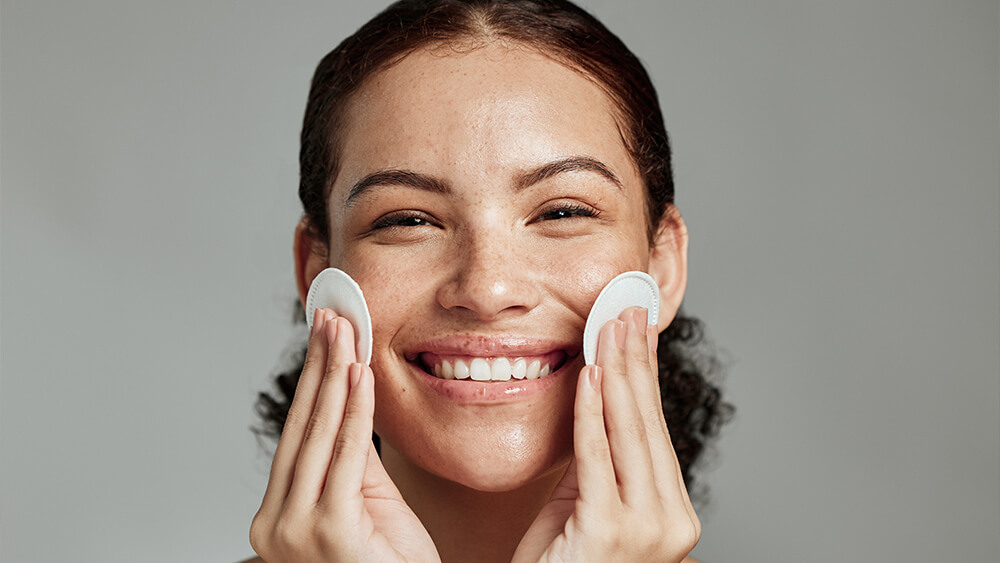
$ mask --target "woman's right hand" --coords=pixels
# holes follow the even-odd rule
[[[272,464],[267,490],[249,531],[252,548],[268,563],[338,561],[441,561],[429,534],[401,496],[384,469],[371,441],[374,406],[374,382],[371,368],[356,361],[354,330],[350,322],[327,309],[316,310],[305,362]]]

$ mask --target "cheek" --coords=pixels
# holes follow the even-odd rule
[[[600,292],[609,281],[622,272],[633,270],[647,271],[649,257],[645,245],[624,238],[610,237],[602,240],[591,240],[583,244],[568,246],[546,256],[545,264],[538,264],[544,270],[548,286],[558,299],[566,304],[585,320],[592,305]]]
[[[395,333],[406,320],[417,314],[419,305],[428,301],[428,295],[433,295],[433,289],[425,276],[415,275],[413,271],[404,264],[413,263],[408,261],[401,265],[396,261],[379,260],[346,254],[342,264],[338,266],[354,278],[362,288],[372,319],[375,352],[384,349]]]

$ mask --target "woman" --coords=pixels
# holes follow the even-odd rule
[[[566,1],[403,1],[392,5],[323,59],[314,77],[302,132],[300,197],[306,210],[295,234],[296,275],[302,303],[313,277],[331,265],[349,273],[363,287],[373,319],[374,349],[370,368],[356,362],[353,326],[330,309],[317,311],[300,377],[279,377],[285,398],[262,397],[262,412],[282,431],[265,496],[251,527],[251,544],[264,561],[683,561],[698,540],[701,528],[685,487],[690,466],[727,406],[679,351],[695,324],[677,316],[686,287],[687,231],[673,200],[668,141],[654,91],[636,57],[596,20]],[[656,279],[662,303],[658,319],[647,319],[645,309],[631,308],[601,330],[596,366],[586,366],[579,348],[587,313],[603,286],[620,272],[642,270]],[[453,377],[465,369],[498,371],[507,381],[483,382]],[[380,437],[378,453],[369,437]],[[680,439],[672,444],[668,425]]]

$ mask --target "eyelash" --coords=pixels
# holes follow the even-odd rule
[[[374,222],[371,227],[372,231],[393,228],[403,228],[424,226],[428,226],[432,225],[431,221],[424,216],[411,212],[397,212],[381,217]],[[417,224],[412,224],[411,221],[417,221]]]
[[[373,231],[395,228],[404,228],[426,226],[433,226],[432,222],[423,215],[411,212],[398,212],[381,217],[372,224],[371,229]],[[540,214],[531,223],[539,221],[569,219],[579,217],[598,217],[601,213],[592,207],[582,204],[565,203],[551,208]]]
[[[565,203],[552,208],[539,215],[537,220],[552,220],[567,219],[577,217],[598,217],[601,212],[591,207],[583,204]]]

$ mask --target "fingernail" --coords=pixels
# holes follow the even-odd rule
[[[594,365],[588,366],[587,381],[593,390],[600,390],[601,381],[601,367]]]
[[[323,318],[321,309],[316,309],[314,312],[314,316],[312,325],[311,330],[311,335],[315,333],[322,329],[323,323]]]
[[[337,330],[337,323],[333,322],[332,315],[327,315],[325,320],[324,327],[330,327],[326,329],[329,343],[333,344],[335,342],[338,331]]]
[[[647,324],[648,314],[648,310],[644,308],[639,308],[634,310],[632,314],[632,318],[633,326],[641,331],[645,331]]]
[[[615,342],[618,349],[623,350],[625,346],[626,335],[627,331],[625,323],[620,321],[614,321],[614,332]]]
[[[350,385],[352,389],[357,386],[360,380],[363,366],[361,363],[352,363],[350,366]]]

